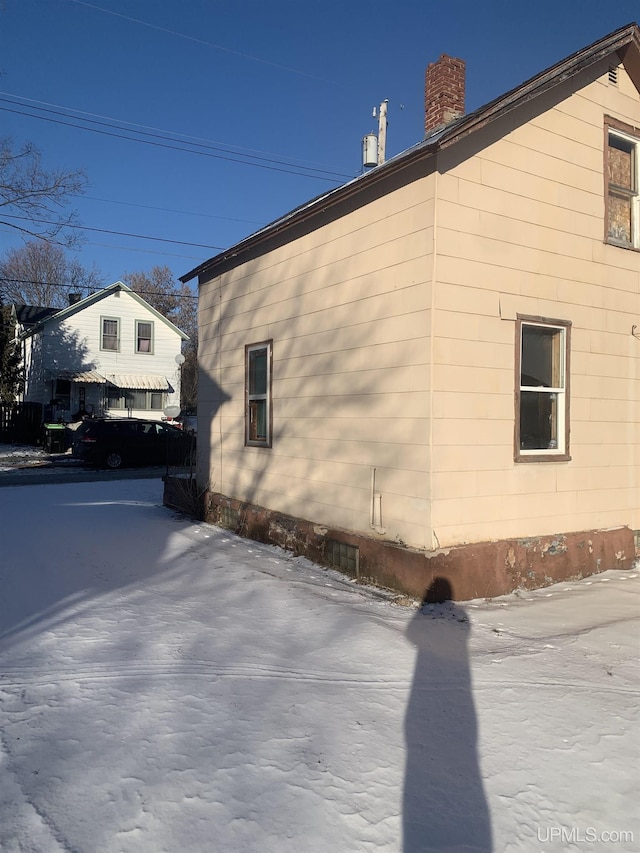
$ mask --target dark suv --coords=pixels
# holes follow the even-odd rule
[[[132,418],[97,418],[84,420],[74,432],[72,451],[73,457],[93,465],[115,469],[124,466],[166,465],[177,466],[189,465],[194,453],[194,437],[186,434],[179,428],[165,423]]]

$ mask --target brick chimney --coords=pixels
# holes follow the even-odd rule
[[[465,73],[466,63],[462,60],[442,54],[437,62],[428,64],[425,74],[425,136],[437,128],[447,124],[455,118],[464,114],[465,106]]]

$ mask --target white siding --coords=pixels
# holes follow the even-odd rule
[[[93,370],[101,374],[147,374],[165,378],[173,390],[166,397],[166,404],[180,404],[180,369],[175,360],[181,349],[181,337],[177,332],[126,291],[116,291],[74,313],[62,321],[50,320],[41,332],[27,339],[27,369],[28,389],[24,399],[48,405],[53,393],[52,378],[61,371],[79,372]],[[102,317],[119,319],[119,347],[117,351],[101,350]],[[151,322],[153,326],[153,353],[136,353],[136,321]],[[96,412],[102,404],[103,386],[86,384],[87,401]],[[161,410],[133,410],[132,415],[158,419],[164,414]],[[72,400],[71,411],[77,404],[77,386],[71,390],[76,396]]]

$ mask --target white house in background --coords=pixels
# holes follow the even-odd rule
[[[123,283],[119,281],[83,299],[77,294],[69,294],[69,305],[61,310],[21,305],[13,305],[17,339],[20,343],[25,379],[22,401],[42,403],[44,420],[72,421],[85,412],[100,416],[132,416],[159,420],[166,406],[179,405],[180,395],[181,343],[189,337]]]

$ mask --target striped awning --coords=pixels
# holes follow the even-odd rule
[[[90,384],[104,384],[106,381],[105,377],[94,370],[76,372],[64,371],[58,374],[57,378],[67,380],[75,383]]]
[[[144,374],[105,374],[105,378],[107,382],[121,389],[134,390],[150,390],[167,391],[171,388],[165,376]]]

